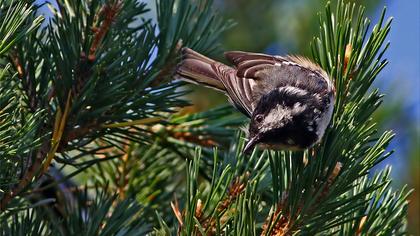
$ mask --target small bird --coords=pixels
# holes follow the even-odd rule
[[[241,112],[250,118],[248,137],[243,152],[248,154],[257,144],[262,148],[266,148],[278,150],[301,150],[309,148],[321,140],[332,116],[335,98],[335,88],[327,73],[319,66],[306,58],[298,56],[275,56],[263,54],[238,51],[229,51],[224,54],[227,60],[235,65],[232,67],[211,59],[188,48],[182,48],[182,60],[178,65],[176,71],[176,77],[190,82],[204,85],[225,93],[231,103]]]

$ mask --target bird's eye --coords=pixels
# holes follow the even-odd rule
[[[255,120],[255,121],[259,123],[263,121],[263,115],[259,114],[260,115],[256,115]]]

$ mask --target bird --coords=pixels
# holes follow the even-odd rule
[[[225,93],[232,105],[250,119],[247,134],[247,140],[243,149],[243,154],[248,154],[257,146],[263,149],[282,150],[305,150],[320,142],[330,122],[333,113],[335,98],[335,88],[332,80],[326,71],[306,57],[293,55],[281,56],[239,51],[228,51],[224,53],[225,58],[230,62],[232,66],[216,61],[184,46],[181,50],[181,59],[175,70],[175,78],[189,82],[206,86]]]

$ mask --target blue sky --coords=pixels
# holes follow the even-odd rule
[[[391,44],[386,54],[389,64],[379,75],[375,86],[379,87],[382,93],[385,93],[384,103],[390,102],[400,99],[403,103],[403,109],[404,115],[414,123],[418,132],[420,129],[420,31],[420,1],[416,0],[384,0],[381,5],[387,6],[387,16],[394,18],[388,39]],[[411,142],[409,132],[414,128],[407,125],[406,120],[401,121],[397,119],[392,122],[387,129],[391,129],[397,134],[390,146],[390,149],[394,149],[395,153],[377,168],[381,168],[389,163],[394,167],[393,176],[400,180],[410,178],[407,165],[411,165],[407,158],[410,145],[418,145],[419,140]],[[379,18],[382,8],[378,8],[372,17],[374,21]]]
[[[391,31],[388,40],[392,43],[387,54],[390,64],[384,70],[381,75],[386,80],[381,84],[387,92],[388,96],[393,96],[394,91],[398,93],[402,92],[409,113],[419,119],[420,119],[420,43],[420,18],[419,14],[420,8],[420,1],[416,0],[386,0],[382,3],[388,8],[387,15],[394,17]],[[381,9],[376,12],[376,18],[379,17]]]

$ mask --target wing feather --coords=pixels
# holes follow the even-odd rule
[[[213,68],[219,76],[220,80],[223,84],[230,99],[231,103],[235,105],[236,108],[249,117],[251,117],[253,111],[255,107],[252,106],[252,100],[250,100],[252,91],[249,85],[245,80],[247,79],[240,78],[236,76],[236,70],[232,68],[228,69],[220,64],[213,64]]]

